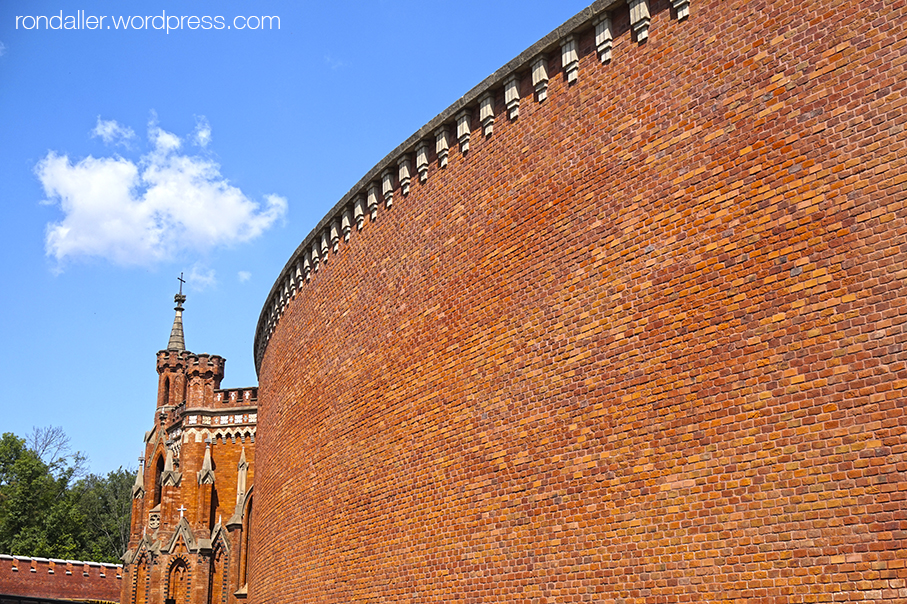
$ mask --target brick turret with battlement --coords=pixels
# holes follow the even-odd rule
[[[220,389],[226,360],[219,355],[195,354],[185,349],[182,317],[185,295],[176,295],[176,314],[167,349],[157,352],[158,392],[153,428],[145,434],[145,449],[133,488],[133,504],[130,547],[124,558],[124,577],[121,600],[124,604],[205,603],[231,603],[245,598],[246,527],[251,503],[258,394],[257,387]]]

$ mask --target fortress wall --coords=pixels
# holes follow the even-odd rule
[[[96,602],[119,602],[123,566],[114,564],[16,556],[0,555],[0,596],[22,596]]]
[[[423,129],[370,172],[308,236],[280,275],[263,309],[256,341],[260,400],[249,600],[256,602],[430,602],[893,601],[907,597],[904,536],[907,355],[905,81],[907,2],[694,0],[682,21],[667,1],[651,1],[648,41],[636,43],[626,4],[599,2],[531,50],[549,56],[547,101],[534,98],[530,55],[509,66],[520,77],[519,117],[508,119],[501,73],[481,84],[494,93],[494,132],[486,138],[479,122],[478,89],[462,100],[472,113],[468,154],[452,142],[446,169],[432,151],[426,182],[415,173],[405,197],[395,174],[391,209],[381,199],[375,222],[369,218],[305,277],[306,252],[383,170],[437,127]],[[603,65],[596,52],[593,19],[604,10],[612,15],[613,59]],[[579,80],[569,85],[558,42],[577,33]],[[456,131],[457,104],[437,118]]]

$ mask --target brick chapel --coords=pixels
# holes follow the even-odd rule
[[[257,388],[220,389],[226,359],[216,355],[196,354],[186,350],[182,321],[184,294],[175,295],[175,316],[167,349],[157,352],[158,392],[152,427],[145,435],[145,448],[134,483],[130,544],[124,558],[121,604],[228,604],[246,599],[249,532],[254,474],[255,440],[257,417]]]

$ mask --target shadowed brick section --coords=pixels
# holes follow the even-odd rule
[[[503,82],[494,86],[494,129],[486,138],[475,113],[468,155],[451,148],[447,168],[440,169],[431,140],[426,181],[413,177],[407,196],[396,188],[392,207],[351,235],[308,282],[300,281],[260,343],[260,422],[250,602],[772,602],[905,601],[905,534],[907,278],[905,79],[907,1],[866,2],[695,0],[681,22],[667,1],[651,0],[647,42],[635,42],[626,4],[611,11],[612,58],[603,64],[597,52],[593,22],[574,31],[580,75],[568,86],[559,44],[547,56],[547,99],[537,103],[529,69],[519,72],[519,116],[508,119]]]
[[[63,600],[103,602],[119,603],[122,578],[122,566],[103,563],[0,555],[0,601],[4,601],[4,596],[17,596]]]

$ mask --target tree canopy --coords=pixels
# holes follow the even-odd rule
[[[128,544],[130,521],[132,472],[122,467],[103,476],[85,473],[85,458],[77,452],[71,452],[68,438],[59,427],[35,428],[27,438],[21,438],[12,433],[4,433],[0,439],[0,553],[16,555],[88,560],[102,562],[118,562]]]

